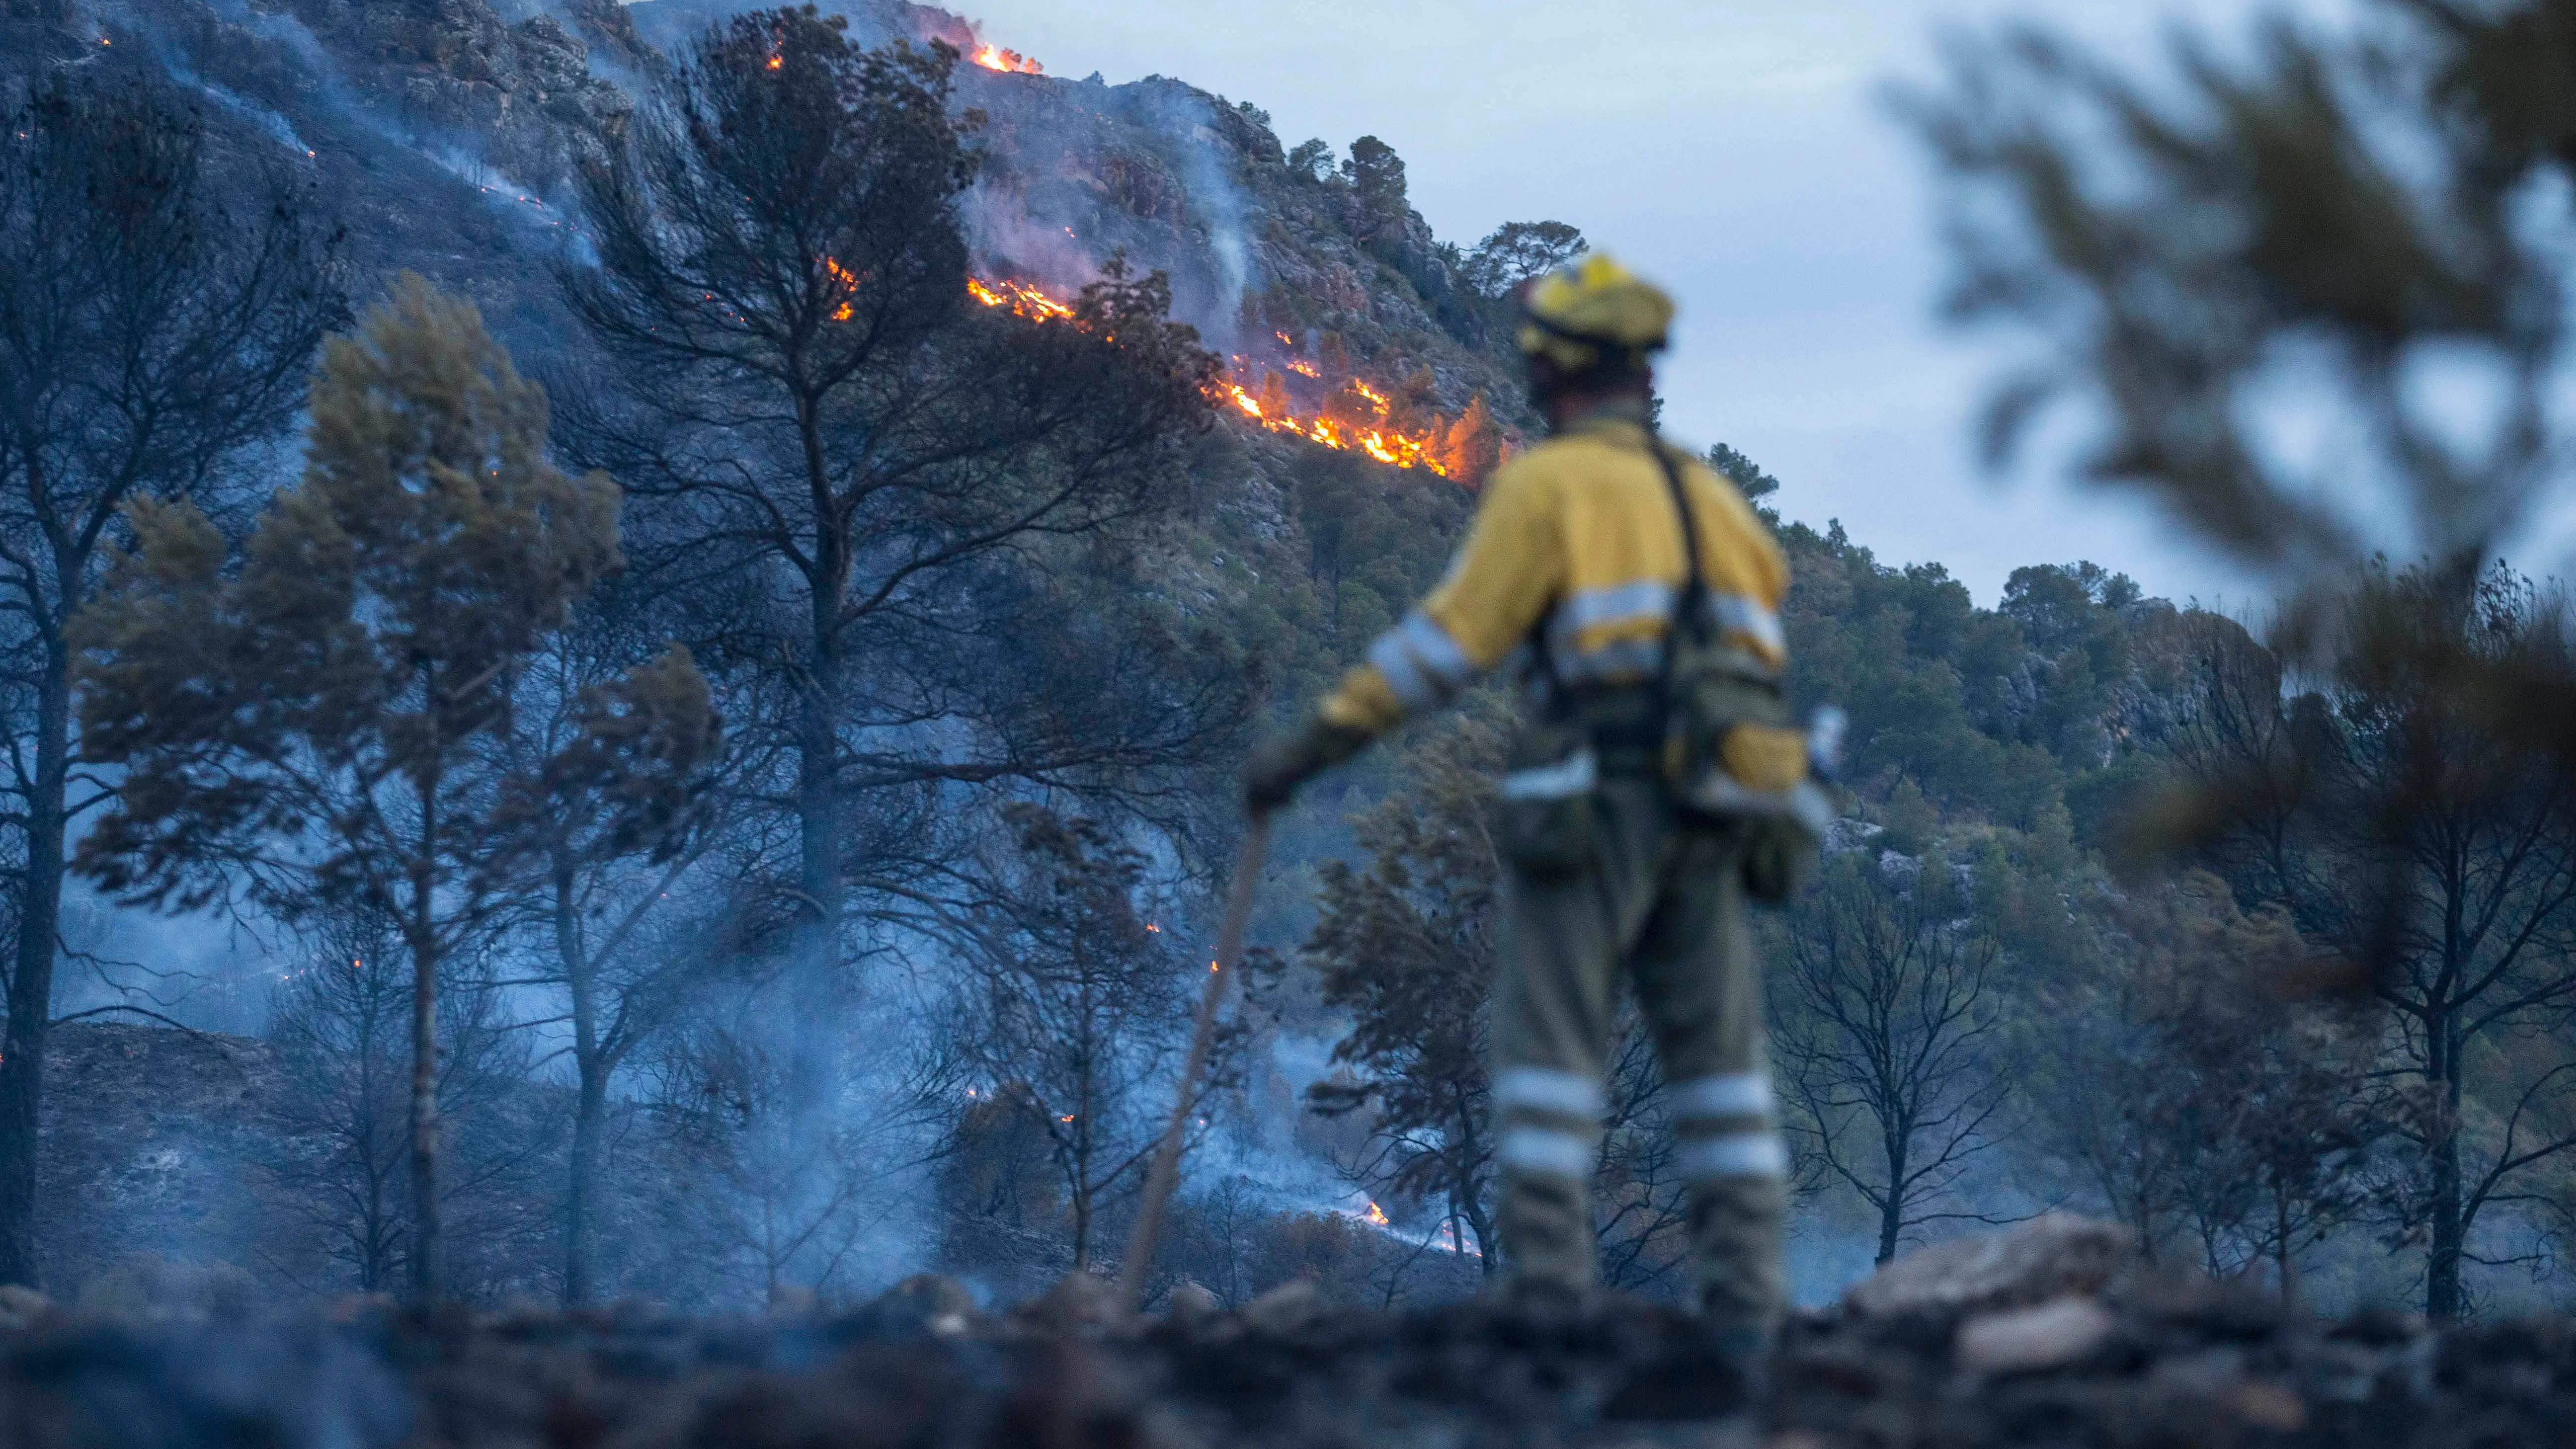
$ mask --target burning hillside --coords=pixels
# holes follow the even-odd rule
[[[1292,403],[1279,372],[1265,372],[1258,395],[1232,378],[1222,383],[1223,400],[1267,430],[1291,433],[1332,448],[1361,451],[1383,463],[1402,468],[1424,467],[1443,476],[1459,476],[1463,472],[1446,437],[1456,422],[1433,416],[1421,433],[1402,432],[1389,421],[1393,401],[1383,392],[1357,377],[1347,381],[1331,402],[1339,405],[1301,416]],[[1238,376],[1242,375],[1243,359],[1237,358]]]
[[[1422,468],[1443,477],[1475,483],[1503,456],[1506,444],[1480,397],[1464,413],[1446,416],[1426,405],[1427,386],[1410,389],[1417,395],[1403,400],[1358,375],[1328,379],[1316,364],[1283,352],[1269,366],[1244,353],[1232,356],[1228,374],[1216,383],[1214,400],[1264,430],[1292,435],[1337,450],[1358,452],[1399,469]],[[967,291],[978,303],[1036,322],[1073,318],[1076,309],[1033,284],[1011,279],[969,277]],[[1294,339],[1278,332],[1281,348],[1294,350]]]
[[[1013,314],[1037,322],[1074,317],[1073,307],[1050,296],[1035,286],[1011,280],[970,278],[967,282],[968,293],[986,307],[1005,308]]]

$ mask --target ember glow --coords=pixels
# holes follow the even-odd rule
[[[859,286],[859,279],[834,260],[826,257],[825,264],[829,277],[844,293],[845,297],[854,296]],[[832,321],[848,321],[854,316],[853,304],[845,298],[832,314]]]
[[[976,48],[971,58],[975,64],[991,70],[1007,73],[1044,74],[1040,63],[1017,52],[987,43]]]

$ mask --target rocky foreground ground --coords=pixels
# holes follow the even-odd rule
[[[2482,1324],[2434,1332],[2398,1316],[2326,1323],[2283,1313],[2263,1296],[2143,1273],[2122,1263],[2116,1234],[2077,1220],[2046,1220],[2002,1236],[1925,1250],[1860,1286],[1835,1311],[1799,1317],[1784,1336],[1772,1402],[1758,1426],[1720,1416],[1687,1318],[1635,1302],[1550,1318],[1477,1302],[1394,1314],[1335,1309],[1291,1288],[1229,1312],[1182,1302],[1155,1317],[1120,1320],[1101,1285],[1086,1279],[1006,1314],[980,1315],[952,1284],[917,1279],[862,1309],[714,1323],[629,1311],[413,1317],[371,1307],[264,1322],[78,1318],[24,1297],[0,1302],[17,1321],[0,1350],[0,1442],[15,1446],[370,1449],[381,1444],[743,1449],[1187,1449],[1191,1446],[1721,1445],[1824,1446],[2151,1445],[2538,1445],[2576,1442],[2576,1325],[2564,1320]]]

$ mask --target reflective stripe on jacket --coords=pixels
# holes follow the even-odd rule
[[[1680,534],[1664,472],[1649,451],[1649,432],[1635,416],[1605,408],[1512,460],[1490,479],[1470,531],[1446,577],[1416,610],[1376,641],[1320,708],[1331,722],[1376,733],[1442,703],[1503,658],[1545,621],[1543,645],[1557,679],[1572,686],[1634,682],[1655,674],[1677,594],[1687,582]],[[1786,664],[1779,610],[1789,579],[1782,554],[1738,490],[1696,459],[1681,458],[1682,479],[1690,494],[1715,624],[1724,638],[1776,668]]]

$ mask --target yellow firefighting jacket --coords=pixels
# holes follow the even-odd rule
[[[1687,571],[1670,489],[1643,421],[1616,407],[1594,412],[1505,465],[1490,479],[1470,531],[1446,577],[1413,613],[1377,641],[1318,708],[1331,723],[1377,735],[1414,714],[1439,706],[1526,641],[1545,651],[1546,668],[1568,689],[1653,678]],[[1725,639],[1776,670],[1787,664],[1779,611],[1789,581],[1786,561],[1739,491],[1697,460],[1677,457],[1692,507],[1715,624]]]

